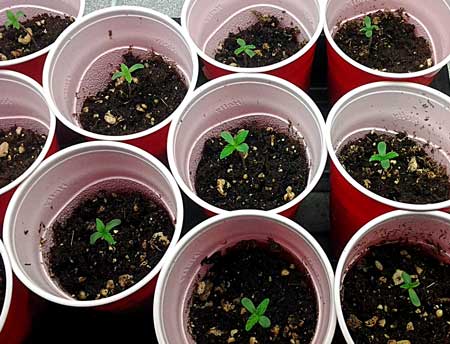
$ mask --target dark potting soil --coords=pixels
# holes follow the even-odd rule
[[[270,210],[289,202],[297,196],[306,188],[309,175],[309,164],[305,146],[300,139],[276,131],[270,127],[258,129],[256,123],[248,126],[250,132],[245,142],[249,145],[248,155],[245,159],[236,151],[225,159],[220,160],[220,153],[227,144],[222,138],[216,137],[206,140],[201,157],[196,173],[195,182],[196,193],[205,201],[225,210],[250,209]],[[235,136],[240,129],[235,129],[230,132]]]
[[[27,170],[37,158],[44,147],[47,137],[46,135],[42,135],[34,131],[18,127],[13,127],[8,130],[0,130],[0,188],[1,188],[12,182]]]
[[[308,40],[299,41],[300,30],[291,23],[291,26],[284,26],[282,20],[276,17],[255,12],[255,14],[258,18],[258,22],[243,30],[239,28],[238,33],[234,33],[230,32],[228,36],[216,51],[215,60],[228,65],[236,67],[246,67],[248,68],[265,66],[277,63],[286,59],[295,54],[307,44]],[[235,52],[240,46],[237,41],[239,38],[244,40],[246,44],[255,46],[254,52],[257,54],[251,58],[245,53],[236,56]]]
[[[398,344],[402,343],[415,344],[450,344],[450,266],[440,262],[419,247],[407,246],[396,244],[390,244],[373,248],[350,269],[345,278],[342,293],[344,315],[355,344]],[[411,275],[413,282],[419,280],[420,284],[415,290],[421,303],[420,307],[414,306],[410,300],[407,290],[400,287],[404,282],[398,269]]]
[[[204,260],[203,264],[212,265],[206,274],[197,284],[193,293],[189,313],[189,326],[191,333],[197,344],[234,343],[238,344],[259,343],[291,343],[306,344],[310,343],[314,335],[318,315],[317,302],[310,276],[305,272],[304,267],[295,265],[293,258],[276,243],[270,240],[264,244],[253,241],[243,241],[234,247],[227,250],[223,255],[219,252]],[[241,299],[245,297],[251,299],[256,307],[266,298],[270,300],[267,310],[264,314],[271,320],[271,328],[264,328],[257,324],[247,333],[245,327],[250,314],[241,304]]]
[[[129,85],[123,77],[112,81],[105,88],[94,96],[89,96],[84,102],[79,118],[81,124],[84,129],[96,133],[106,135],[128,135],[146,130],[160,123],[174,112],[183,100],[187,92],[187,88],[184,78],[175,65],[167,61],[161,56],[153,53],[143,59],[135,56],[131,51],[123,56],[124,63],[130,68],[134,65],[139,63],[144,65],[145,69],[140,69],[132,73],[133,82]],[[115,72],[120,70],[120,66],[117,67]]]
[[[96,197],[88,199],[79,204],[67,218],[58,221],[52,226],[53,236],[53,245],[50,249],[48,256],[49,271],[63,289],[75,298],[81,300],[92,300],[111,296],[127,289],[140,281],[154,268],[163,256],[169,245],[174,232],[174,224],[167,210],[147,196],[139,192],[127,192],[113,193],[100,191]],[[116,242],[113,246],[101,238],[94,244],[90,245],[90,236],[96,232],[96,218],[101,219],[105,224],[114,219],[120,219],[122,223],[110,232]]]
[[[336,44],[350,57],[354,60],[370,68],[385,72],[404,73],[420,71],[431,67],[434,63],[430,44],[426,38],[418,36],[418,33],[414,24],[409,23],[409,15],[402,9],[394,11],[378,11],[368,15],[372,20],[372,24],[378,26],[379,30],[373,30],[373,35],[372,39],[368,38],[361,30],[364,26],[364,17],[348,21],[340,25],[334,37]]]
[[[338,154],[340,161],[349,174],[359,183],[368,189],[381,196],[396,201],[413,204],[426,204],[442,202],[450,199],[450,181],[445,167],[439,164],[429,156],[425,150],[426,146],[409,138],[404,132],[396,135],[371,132],[362,138],[348,143],[342,148]],[[387,152],[395,151],[400,155],[391,162],[391,166],[386,172],[381,166],[379,162],[369,162],[371,156],[378,153],[377,146],[383,140],[387,145]]]
[[[0,258],[0,315],[4,303],[6,292],[6,277],[4,265],[3,261]]]
[[[75,18],[67,16],[60,16],[45,14],[41,14],[21,22],[21,28],[18,30],[11,26],[7,28],[4,25],[0,26],[0,61],[4,61],[21,57],[32,54],[45,48],[53,43],[65,29],[75,21]]]

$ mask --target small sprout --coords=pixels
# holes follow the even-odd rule
[[[359,31],[365,33],[366,37],[370,39],[373,37],[373,31],[375,30],[379,30],[379,26],[375,25],[372,25],[372,20],[370,16],[366,16],[364,19],[364,27]]]
[[[11,26],[17,30],[20,30],[21,26],[21,24],[19,20],[20,18],[25,16],[25,14],[21,11],[19,11],[15,13],[12,11],[8,10],[7,12],[6,10],[7,19],[4,25],[6,29],[7,28]]]
[[[244,297],[241,301],[242,305],[252,314],[247,321],[245,328],[248,333],[258,322],[262,328],[270,328],[271,324],[270,319],[266,316],[264,314],[266,311],[270,301],[268,298],[264,299],[256,308],[254,304],[250,299]]]
[[[419,281],[412,282],[411,276],[405,272],[402,273],[402,278],[404,282],[404,284],[400,286],[403,290],[404,289],[408,290],[410,300],[412,304],[416,307],[420,307],[421,303],[419,298],[414,288],[416,288],[420,285]]]
[[[369,161],[371,162],[375,161],[379,161],[384,170],[388,170],[389,169],[391,164],[391,160],[396,158],[399,157],[399,153],[393,152],[386,153],[387,147],[386,143],[382,141],[378,143],[377,150],[378,150],[378,154],[374,154],[370,159]]]
[[[243,53],[247,54],[250,58],[253,58],[256,54],[254,50],[256,49],[256,46],[254,45],[250,45],[246,44],[245,40],[239,38],[238,37],[237,42],[240,47],[235,50],[235,55],[238,56],[242,54]]]
[[[130,68],[129,68],[124,64],[122,62],[121,67],[121,71],[116,73],[112,76],[112,80],[115,80],[122,77],[130,84],[133,82],[133,78],[132,73],[140,69],[141,69],[145,68],[143,64],[135,64]]]
[[[220,158],[221,160],[231,155],[235,151],[237,151],[244,155],[248,153],[250,147],[245,143],[244,143],[249,133],[249,130],[242,130],[234,137],[227,131],[222,132],[221,137],[229,144],[221,151]]]
[[[97,231],[90,236],[90,245],[94,245],[98,239],[102,239],[106,241],[107,243],[111,245],[115,245],[117,243],[116,242],[113,237],[110,233],[111,230],[121,224],[121,220],[119,219],[114,219],[109,222],[105,225],[103,221],[97,217],[96,222],[96,229]]]

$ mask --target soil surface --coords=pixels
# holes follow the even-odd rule
[[[215,60],[228,65],[236,67],[246,67],[248,68],[265,66],[277,63],[286,59],[295,54],[307,44],[308,40],[299,41],[300,30],[291,23],[290,26],[285,26],[282,19],[272,16],[260,14],[255,12],[255,14],[258,18],[258,22],[243,30],[239,29],[237,33],[230,32],[228,36],[216,51]],[[236,56],[235,52],[240,46],[237,41],[239,38],[244,40],[246,44],[255,46],[254,52],[257,53],[251,58],[245,52]]]
[[[22,27],[18,30],[11,26],[6,29],[4,25],[0,26],[0,61],[10,60],[32,54],[45,48],[53,43],[65,29],[75,21],[75,18],[67,16],[64,17],[46,14],[42,14],[20,22]]]
[[[225,210],[252,209],[270,210],[289,202],[297,196],[306,188],[309,175],[309,165],[305,145],[301,139],[278,132],[270,127],[258,129],[256,124],[247,126],[250,132],[245,142],[249,145],[248,156],[244,159],[242,155],[236,151],[225,159],[220,159],[220,153],[227,144],[221,137],[215,137],[206,141],[196,173],[195,184],[197,194],[205,201]],[[242,128],[231,130],[233,137]]]
[[[436,343],[450,344],[450,266],[440,262],[418,247],[391,244],[372,248],[367,255],[358,261],[345,278],[343,290],[343,311],[349,329],[356,344],[397,344],[401,343],[422,344]],[[413,305],[406,290],[399,287],[405,282],[399,276],[398,269],[411,275],[413,281],[419,281],[420,285],[414,289],[420,300],[422,306],[418,307]]]
[[[2,310],[5,298],[6,290],[6,277],[4,265],[3,261],[0,258],[0,315]]]
[[[33,163],[36,160],[43,148],[47,139],[47,135],[42,135],[34,131],[18,127],[13,127],[8,130],[0,130],[0,189],[12,182],[26,171]]]
[[[48,257],[49,270],[59,284],[73,297],[79,300],[91,300],[109,297],[127,289],[143,279],[157,264],[163,256],[169,245],[174,232],[174,224],[167,210],[140,192],[131,192],[112,193],[100,191],[97,197],[85,200],[66,219],[57,221],[52,227],[53,235],[53,245],[50,250]],[[97,240],[94,245],[90,245],[90,236],[96,232],[96,218],[101,219],[105,224],[114,219],[119,219],[122,223],[110,232],[117,244],[113,245],[102,239]]]
[[[349,174],[359,183],[368,189],[381,196],[396,201],[413,204],[426,204],[442,202],[450,199],[450,181],[445,167],[439,164],[431,158],[425,150],[426,146],[410,138],[404,132],[396,135],[371,132],[363,138],[347,143],[338,154],[340,161]],[[377,154],[377,144],[383,140],[387,145],[387,153],[393,151],[398,153],[399,157],[391,160],[391,166],[387,171],[382,168],[379,162],[369,162],[372,155]]]
[[[129,68],[138,63],[143,64],[145,68],[132,72],[133,81],[130,85],[123,77],[110,82],[105,89],[99,92],[94,96],[89,96],[84,102],[79,118],[80,123],[84,129],[99,134],[116,136],[132,134],[146,130],[158,124],[171,115],[178,107],[183,100],[187,92],[187,87],[184,78],[174,64],[168,62],[161,56],[153,53],[143,59],[137,58],[131,51],[123,56],[123,61]],[[120,65],[116,69],[112,75],[120,69]]]
[[[336,44],[350,57],[354,60],[370,68],[385,72],[402,73],[415,72],[429,68],[434,65],[433,56],[430,44],[426,38],[419,36],[414,24],[410,23],[408,14],[402,9],[393,12],[389,11],[378,11],[368,15],[372,20],[372,24],[379,26],[378,30],[374,29],[372,38],[368,38],[361,30],[364,26],[364,17],[344,22],[339,27],[334,37]]]
[[[310,343],[314,335],[317,321],[317,302],[310,276],[305,272],[303,267],[292,264],[293,258],[273,241],[263,244],[252,241],[242,241],[236,246],[227,250],[223,255],[219,252],[204,260],[203,264],[212,265],[206,275],[197,284],[192,297],[189,315],[189,324],[191,332],[197,344],[234,343],[238,344],[261,343],[291,343],[306,344]],[[251,299],[256,307],[267,297],[270,301],[265,314],[271,322],[270,328],[264,328],[257,323],[248,333],[245,327],[250,314],[241,304],[241,299],[245,297]]]

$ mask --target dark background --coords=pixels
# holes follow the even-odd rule
[[[34,316],[32,332],[25,343],[87,343],[110,344],[143,343],[158,344],[153,329],[152,300],[140,310],[126,313],[119,313],[101,312],[83,309],[73,309],[53,304],[43,300],[38,300],[40,312]],[[296,221],[310,231],[329,255],[331,262],[335,268],[337,260],[331,256],[328,237],[329,231],[329,172],[327,168],[321,180],[315,189],[302,203]],[[328,100],[328,92],[326,79],[327,71],[325,40],[322,35],[317,50],[312,79],[312,86],[309,93],[318,105],[326,119],[331,107]],[[202,211],[186,197],[184,197],[185,213],[185,223],[183,229],[183,235],[196,225],[206,219]],[[450,87],[448,71],[445,67],[436,78],[432,86],[450,95]],[[68,146],[80,141],[64,128],[58,127],[58,138],[63,146]],[[339,332],[338,324],[334,344],[345,343]],[[206,81],[202,74],[199,79],[199,86]]]

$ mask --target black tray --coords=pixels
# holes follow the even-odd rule
[[[34,317],[32,331],[25,343],[64,343],[123,344],[134,343],[157,344],[153,328],[152,299],[145,305],[142,310],[118,314],[81,309],[73,309],[53,304],[43,300],[38,300],[43,310]],[[302,202],[299,212],[302,216],[297,216],[296,221],[309,230],[320,243],[326,252],[330,254],[329,239],[329,172],[327,168],[316,189]],[[331,107],[328,99],[327,76],[327,66],[324,35],[319,41],[314,64],[310,94],[317,104],[326,118]],[[185,234],[196,225],[206,219],[201,209],[187,198],[183,196],[185,208],[185,221],[182,234]],[[450,95],[449,71],[445,67],[437,76],[431,86],[449,95]],[[65,128],[58,127],[58,138],[64,147],[78,142]],[[339,325],[333,343],[338,344],[345,343],[339,332]],[[200,73],[198,86],[206,82],[205,77]],[[330,255],[330,259],[333,265],[336,266],[336,259]]]

